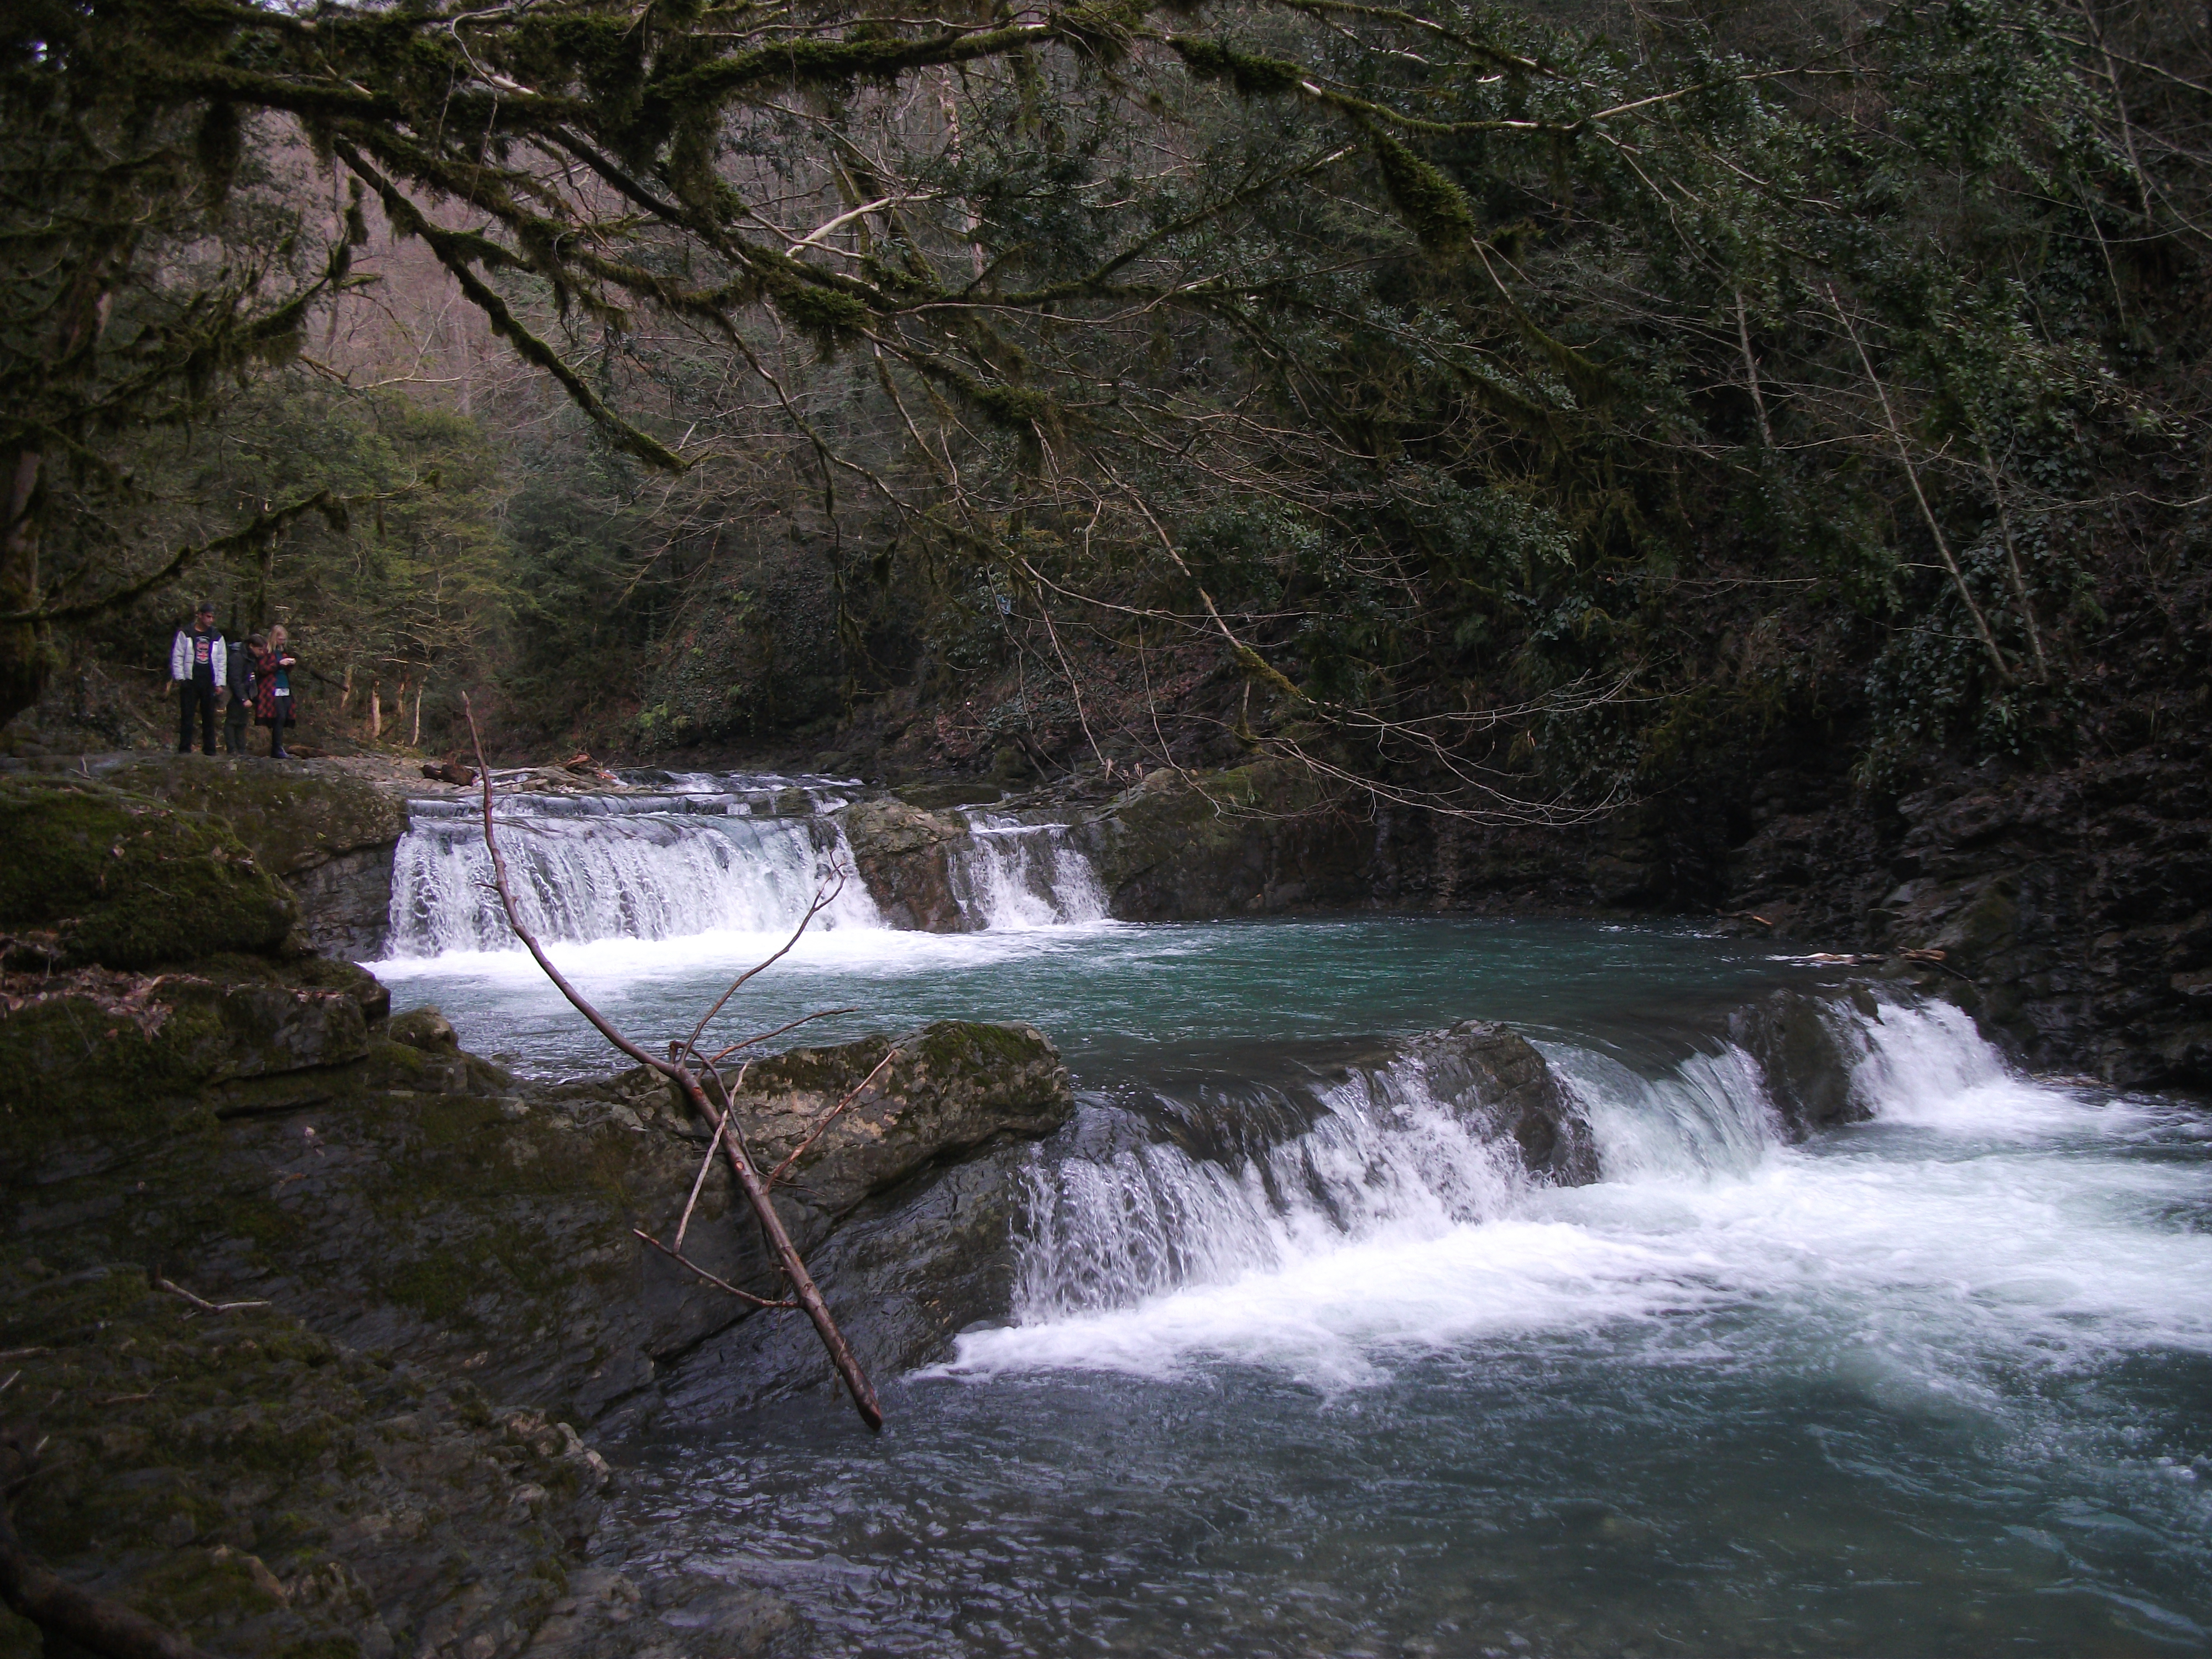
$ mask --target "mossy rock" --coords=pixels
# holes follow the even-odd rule
[[[0,864],[0,930],[38,938],[62,965],[139,969],[191,960],[225,951],[264,952],[280,946],[299,916],[295,898],[226,824],[209,817],[87,781],[20,776],[0,781],[0,843],[9,850]]]
[[[220,978],[195,974],[142,978],[94,970],[60,977],[0,1021],[0,1160],[15,1174],[33,1175],[50,1150],[65,1144],[185,1133],[204,1125],[217,1105],[270,1106],[273,1080],[347,1066],[368,1053],[368,1023],[358,987],[329,988],[271,977]],[[244,1085],[253,1097],[245,1102],[216,1101],[209,1092]],[[325,1091],[313,1086],[276,1090],[289,1097],[311,1097]]]
[[[894,789],[891,793],[905,804],[930,812],[964,806],[992,805],[1002,799],[1003,791],[994,784],[956,781],[908,784]]]
[[[1194,779],[1162,770],[1125,793],[1078,832],[1109,894],[1111,914],[1130,921],[1200,918],[1358,902],[1371,896],[1367,873],[1375,843],[1371,829],[1345,808],[1334,787],[1311,769],[1292,762],[1268,758]]]
[[[795,1205],[794,1235],[809,1239],[862,1200],[936,1162],[1003,1137],[1034,1139],[1065,1123],[1075,1103],[1058,1051],[1042,1032],[1024,1024],[942,1021],[894,1041],[878,1036],[836,1048],[794,1049],[751,1065],[734,1100],[749,1149],[765,1168],[795,1156],[794,1176],[805,1197]],[[876,1079],[824,1128],[823,1116],[874,1073]]]
[[[439,1009],[427,1004],[392,1019],[386,1035],[393,1042],[428,1054],[452,1054],[459,1052],[459,1039],[453,1027]]]
[[[143,1267],[103,1265],[64,1273],[12,1246],[0,1254],[0,1347],[11,1351],[7,1443],[0,1455],[23,1545],[60,1572],[214,1651],[243,1659],[514,1650],[514,1633],[535,1628],[561,1604],[574,1565],[568,1544],[594,1530],[605,1466],[561,1426],[520,1410],[495,1413],[467,1382],[438,1384],[327,1340],[264,1304],[211,1314],[161,1288]],[[0,1656],[55,1654],[27,1624],[0,1611]],[[590,1650],[614,1655],[629,1649],[611,1629]],[[191,1289],[190,1269],[167,1268]]]
[[[105,775],[114,787],[222,819],[228,824],[265,869],[288,878],[344,853],[393,844],[407,830],[406,814],[398,804],[358,778],[308,767],[247,757],[164,756],[137,758]]]

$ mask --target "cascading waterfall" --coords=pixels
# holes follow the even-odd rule
[[[495,810],[518,902],[532,929],[547,944],[613,939],[657,940],[716,932],[781,933],[797,925],[829,867],[855,864],[838,812],[853,791],[832,780],[657,772],[630,775],[653,793],[628,794],[511,794],[497,797]],[[395,959],[514,948],[515,940],[491,889],[492,869],[474,805],[457,799],[412,802],[413,826],[396,850],[386,952]],[[975,822],[972,844],[957,851],[951,874],[956,899],[976,929],[1016,931],[1096,921],[1106,915],[1097,876],[1062,824],[1032,824],[995,816]],[[813,924],[818,929],[882,929],[887,925],[858,877],[849,877],[836,901]]]
[[[956,853],[950,873],[954,896],[965,914],[977,919],[986,931],[1016,931],[1095,922],[1107,916],[1106,897],[1089,860],[1071,842],[1069,826],[1060,823],[1030,824],[1009,816],[969,811],[970,844]]]
[[[1233,1163],[1192,1156],[1173,1144],[1149,1144],[1125,1149],[1102,1161],[1072,1159],[1052,1170],[1030,1166],[1030,1231],[1021,1251],[1016,1310],[1024,1321],[1042,1321],[1099,1308],[1124,1307],[1185,1284],[1224,1282],[1247,1272],[1267,1271],[1347,1238],[1422,1238],[1502,1212],[1528,1181],[1516,1158],[1450,1111],[1419,1060],[1407,1059],[1315,1088],[1311,1130]]]
[[[1016,1317],[1029,1326],[1138,1304],[1188,1285],[1221,1285],[1360,1243],[1434,1241],[1458,1228],[1527,1213],[1545,1190],[1528,1176],[1511,1147],[1484,1134],[1439,1101],[1419,1061],[1406,1060],[1319,1090],[1321,1114],[1310,1130],[1250,1157],[1216,1160],[1161,1142],[1030,1169],[1030,1224],[1021,1248]],[[1603,1181],[1707,1183],[1749,1176],[1784,1140],[1755,1060],[1735,1045],[1692,1055],[1662,1077],[1646,1078],[1594,1049],[1546,1043],[1547,1060],[1595,1131]],[[1854,1087],[1879,1116],[1954,1109],[1961,1092],[2004,1078],[2002,1061],[1955,1008],[1890,1005],[1870,1019],[1838,1004],[1833,1018],[1850,1024]]]
[[[765,788],[732,789],[733,781],[681,774],[665,780],[671,793],[639,796],[511,795],[497,799],[495,811],[517,902],[533,931],[548,944],[616,939],[653,940],[717,931],[777,932],[796,926],[830,866],[853,866],[850,849],[833,814],[757,818],[750,814],[768,799]],[[413,826],[396,850],[386,950],[394,957],[512,949],[516,942],[490,887],[493,870],[474,810],[447,800],[412,803]],[[850,878],[816,927],[881,927],[881,917],[860,882]]]

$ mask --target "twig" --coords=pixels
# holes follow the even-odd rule
[[[834,1107],[823,1115],[813,1129],[796,1148],[770,1172],[766,1180],[767,1186],[773,1188],[790,1168],[819,1138],[833,1120],[854,1101],[902,1052],[895,1047],[889,1051],[869,1073]]]
[[[841,1016],[860,1012],[853,1007],[817,1011],[803,1016],[772,1030],[731,1044],[711,1056],[705,1057],[707,1065],[714,1066],[739,1050],[771,1040],[803,1024],[819,1018]]]
[[[707,1282],[761,1309],[796,1309],[800,1305],[797,1301],[787,1299],[778,1300],[762,1297],[732,1285],[640,1229],[633,1228],[633,1231],[643,1243],[668,1257]]]
[[[179,1297],[203,1311],[219,1314],[242,1309],[267,1307],[271,1305],[267,1300],[251,1300],[217,1304],[207,1300],[165,1278],[157,1276],[152,1280],[156,1288]]]
[[[1986,649],[2002,684],[2011,685],[2015,677],[1997,643],[1981,608],[1974,598],[1928,501],[1883,382],[1879,377],[1850,317],[1830,285],[1827,291],[1832,307],[1844,325],[1881,404],[1884,418],[1922,514],[1943,562]]]
[[[556,967],[520,915],[495,836],[489,772],[470,698],[464,693],[464,708],[482,776],[482,813],[487,847],[499,896],[510,925],[544,973],[572,1006],[622,1054],[676,1083],[695,1110],[717,1131],[716,1139],[752,1206],[799,1303],[814,1325],[862,1420],[872,1430],[880,1430],[883,1413],[862,1368],[842,1336],[776,1212],[769,1192],[734,1135],[722,1133],[726,1114],[714,1109],[695,1073],[681,1061],[659,1060],[638,1046],[586,1000]]]
[[[695,1180],[680,1218],[675,1238],[674,1250],[681,1251],[690,1219],[708,1172],[714,1166],[716,1153],[726,1131],[719,1126],[711,1138],[697,1176]],[[738,1085],[741,1086],[750,1062],[738,1073]]]
[[[672,1058],[697,1054],[696,1043],[708,1024],[737,991],[751,978],[775,963],[792,950],[813,919],[841,894],[846,874],[841,866],[834,866],[835,885],[826,880],[817,886],[813,901],[786,943],[769,957],[739,974],[699,1022]]]

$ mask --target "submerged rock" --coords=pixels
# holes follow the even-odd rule
[[[1520,1033],[1501,1024],[1470,1020],[1407,1042],[1403,1055],[1419,1066],[1433,1097],[1489,1139],[1511,1139],[1528,1173],[1553,1185],[1589,1185],[1600,1177],[1592,1128],[1579,1108],[1561,1086],[1540,1053]]]

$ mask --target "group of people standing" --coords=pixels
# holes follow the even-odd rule
[[[223,707],[225,748],[232,754],[245,754],[247,713],[270,731],[270,757],[286,758],[285,728],[294,721],[295,705],[291,678],[298,660],[289,653],[287,630],[281,625],[249,635],[240,647],[232,647],[216,627],[213,602],[203,601],[173,640],[168,674],[179,696],[179,753],[193,749],[196,716],[204,753],[216,755],[216,709]]]

